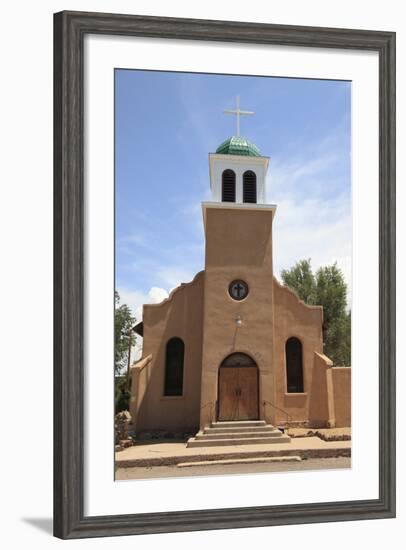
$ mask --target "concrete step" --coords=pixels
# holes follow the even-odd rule
[[[266,425],[256,426],[224,427],[211,427],[203,429],[203,433],[216,433],[223,434],[244,433],[258,433],[266,431],[267,432],[271,432],[275,430],[275,426],[268,424],[264,424]]]
[[[273,429],[272,430],[251,431],[238,432],[240,431],[221,433],[209,431],[199,432],[196,434],[195,438],[200,440],[221,439],[249,439],[261,437],[280,437],[281,433],[279,430]]]
[[[248,458],[220,459],[221,460],[210,460],[191,462],[181,462],[176,465],[180,468],[193,467],[200,467],[222,465],[255,464],[270,463],[301,462],[301,456],[291,456],[260,457]]]
[[[263,420],[248,420],[244,421],[221,421],[213,422],[211,423],[211,427],[216,428],[239,427],[244,427],[265,426],[266,424],[267,423]]]
[[[262,444],[264,445],[269,444],[282,443],[286,443],[290,442],[290,437],[284,434],[280,433],[280,437],[271,437],[268,435],[264,437],[245,437],[241,438],[207,439],[190,438],[187,443],[187,447],[205,447],[220,446],[243,445]]]

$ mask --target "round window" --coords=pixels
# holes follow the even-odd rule
[[[247,297],[249,291],[248,286],[246,282],[242,280],[235,280],[230,283],[229,288],[229,293],[231,297],[235,300],[242,300]]]

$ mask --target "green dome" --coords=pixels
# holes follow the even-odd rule
[[[241,136],[233,136],[226,140],[217,148],[216,153],[221,154],[239,155],[248,156],[261,156],[258,148],[252,143],[245,138]]]

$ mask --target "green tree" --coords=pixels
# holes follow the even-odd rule
[[[321,267],[314,274],[311,267],[311,261],[309,259],[299,261],[290,270],[283,270],[281,274],[283,283],[293,289],[304,302],[310,305],[323,305],[324,352],[336,365],[351,365],[351,313],[347,311],[347,287],[342,273],[335,263],[329,266]]]
[[[341,271],[335,263],[334,265],[319,268],[315,274],[316,297],[317,303],[323,306],[324,328],[325,332],[324,345],[324,351],[337,365],[350,364],[350,355],[346,342],[348,338],[347,330],[350,336],[350,323],[348,323],[348,315],[346,311],[347,303],[347,287]]]
[[[136,320],[127,304],[120,304],[120,298],[119,293],[115,291],[115,360],[115,374],[117,375],[123,372],[127,368],[130,343],[131,339],[131,346],[135,346],[135,334],[132,329]]]
[[[293,289],[304,302],[311,305],[315,305],[315,281],[311,266],[311,262],[311,259],[301,260],[294,265],[290,270],[282,270],[281,275],[285,285]]]
[[[131,394],[130,390],[128,385],[126,376],[120,375],[115,377],[115,414],[124,410],[129,410],[129,406]]]
[[[346,313],[344,323],[344,336],[341,348],[342,350],[343,356],[341,364],[349,366],[352,364],[351,359],[351,326],[352,321],[351,316],[351,310]]]
[[[129,373],[127,372],[130,349],[130,345],[134,347],[136,340],[133,328],[136,320],[127,304],[120,304],[120,298],[119,293],[115,290],[115,324],[114,328],[115,334],[115,363],[114,367],[115,373],[115,412],[117,413],[123,410],[129,410],[130,392],[130,384]]]

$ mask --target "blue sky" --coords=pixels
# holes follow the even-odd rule
[[[224,109],[235,108],[236,95],[240,95],[242,109],[255,111],[255,115],[241,118],[241,134],[256,144],[263,155],[270,157],[267,190],[268,202],[277,204],[274,228],[274,268],[276,277],[282,268],[289,268],[298,260],[311,257],[314,268],[337,261],[346,278],[351,296],[351,88],[350,82],[127,70],[118,69],[115,74],[116,287],[124,302],[128,303],[139,318],[142,303],[161,301],[172,288],[191,279],[204,265],[204,239],[201,209],[201,201],[210,200],[208,153],[214,152],[219,144],[236,132],[236,117],[222,114]]]

